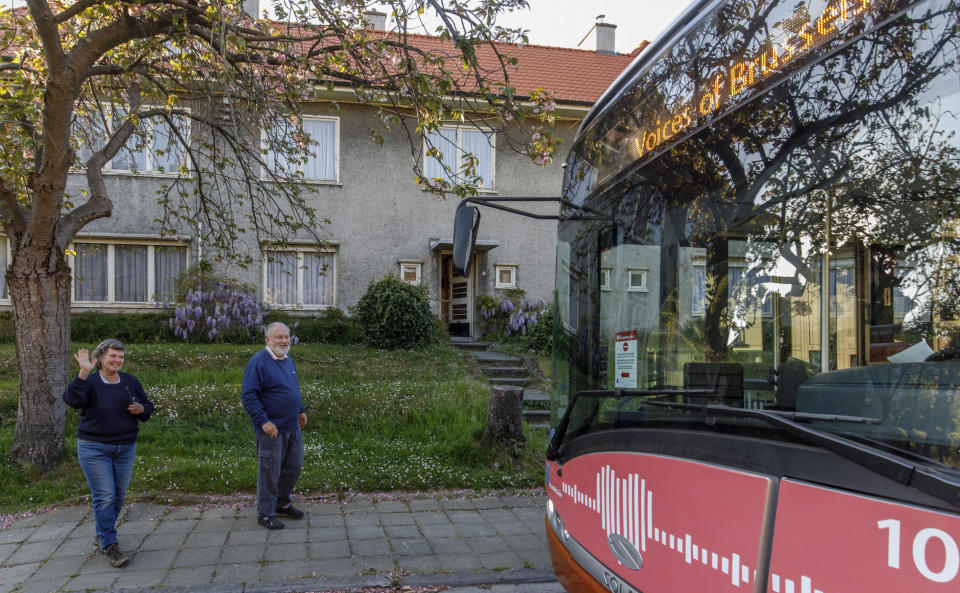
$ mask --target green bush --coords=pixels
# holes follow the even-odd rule
[[[71,316],[71,340],[77,342],[95,343],[111,337],[130,343],[152,343],[173,341],[174,337],[169,325],[169,313],[108,313],[97,311],[88,311]]]
[[[554,323],[554,310],[552,306],[548,306],[539,317],[536,324],[528,335],[528,345],[531,351],[541,354],[550,354],[552,350]]]
[[[283,322],[291,329],[291,333],[302,343],[347,345],[360,343],[362,339],[362,332],[356,321],[337,308],[330,308],[315,316],[309,316],[297,315],[286,312],[272,311],[264,317],[264,325],[277,321]]]
[[[420,347],[436,341],[437,335],[434,317],[431,311],[425,285],[414,285],[404,282],[394,274],[389,274],[379,281],[371,281],[366,291],[352,311],[355,318],[362,331],[364,343],[372,347],[390,349]]]

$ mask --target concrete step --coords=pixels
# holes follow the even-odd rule
[[[467,341],[461,340],[451,339],[450,345],[460,349],[473,352],[478,351],[485,351],[489,346],[489,342],[476,342],[471,340]]]
[[[496,366],[483,366],[479,368],[487,375],[491,377],[527,377],[529,373],[528,369],[524,367]]]
[[[550,410],[532,410],[524,409],[522,412],[522,419],[531,422],[549,422],[550,416]]]
[[[496,352],[483,351],[471,352],[474,359],[482,366],[509,366],[514,367],[519,366],[523,366],[522,358],[513,355]]]
[[[550,394],[536,389],[526,388],[523,395],[525,402],[548,402],[552,399]]]
[[[522,387],[535,381],[533,379],[525,377],[489,377],[487,382],[493,385],[501,386],[506,385],[512,385]]]

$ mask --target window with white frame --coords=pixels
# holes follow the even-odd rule
[[[269,169],[282,175],[287,175],[299,172],[305,181],[320,182],[339,182],[339,117],[303,116],[303,129],[309,138],[306,155],[300,160],[292,160],[291,155],[279,152],[273,147],[267,146],[267,135],[272,139],[279,139],[280,143],[295,142],[297,131],[293,124],[286,123],[265,134],[264,143],[266,165]]]
[[[182,115],[170,115],[170,121],[162,117],[152,117],[140,121],[137,129],[113,158],[105,163],[104,169],[110,172],[156,174],[176,174],[187,164],[185,143],[190,137],[190,120]],[[78,154],[80,161],[85,162],[92,154],[94,150],[100,150],[105,144],[108,138],[126,119],[126,111],[120,107],[114,107],[108,116],[107,129],[103,129],[103,123],[84,117],[77,117],[76,126],[85,128],[89,143],[80,147]]]
[[[692,314],[699,316],[705,315],[706,301],[706,262],[695,262],[692,267],[693,274],[692,283]]]
[[[611,291],[611,268],[601,268],[600,273],[600,291]]]
[[[115,303],[135,303],[168,302],[174,300],[176,280],[187,267],[188,249],[186,245],[151,243],[90,242],[78,241],[73,245],[71,258],[73,278],[73,301],[78,302]]]
[[[495,268],[495,288],[500,289],[516,288],[516,277],[517,265],[497,265]]]
[[[264,266],[264,300],[273,305],[283,307],[312,307],[316,308],[333,306],[335,297],[336,259],[335,252],[304,248],[266,251]]]
[[[644,269],[627,269],[628,291],[631,292],[647,292],[647,279],[648,271]]]
[[[428,154],[425,158],[425,176],[430,179],[440,179],[452,183],[465,180],[466,168],[473,158],[473,176],[481,178],[482,189],[490,190],[494,189],[495,154],[495,134],[489,131],[459,127],[443,127],[434,132],[428,132],[425,136],[425,151],[432,151],[438,154]]]
[[[422,266],[422,262],[400,262],[400,273],[401,279],[405,282],[413,284],[417,284],[421,282]]]

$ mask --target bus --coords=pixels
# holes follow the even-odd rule
[[[699,0],[689,7],[611,86],[584,120],[565,162],[557,250],[551,439],[546,456],[546,530],[555,574],[570,593],[733,593],[909,593],[960,592],[960,2],[951,0]]]

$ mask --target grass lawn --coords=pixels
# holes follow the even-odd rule
[[[309,421],[304,433],[306,460],[297,491],[304,493],[465,488],[469,489],[535,487],[543,482],[544,431],[528,429],[526,450],[516,462],[500,451],[483,448],[476,442],[485,422],[489,387],[470,376],[470,366],[460,352],[442,345],[422,351],[381,351],[355,346],[299,345],[293,349]],[[153,417],[141,426],[131,493],[172,492],[199,494],[254,493],[256,473],[252,427],[240,401],[239,387],[245,362],[255,351],[255,346],[163,344],[155,345],[128,345],[124,370],[138,376],[156,407]],[[88,492],[76,459],[75,436],[78,414],[68,409],[66,446],[63,459],[51,473],[19,472],[8,463],[0,464],[0,514],[56,503]],[[17,378],[13,346],[0,345],[0,458],[8,459],[17,410]]]

